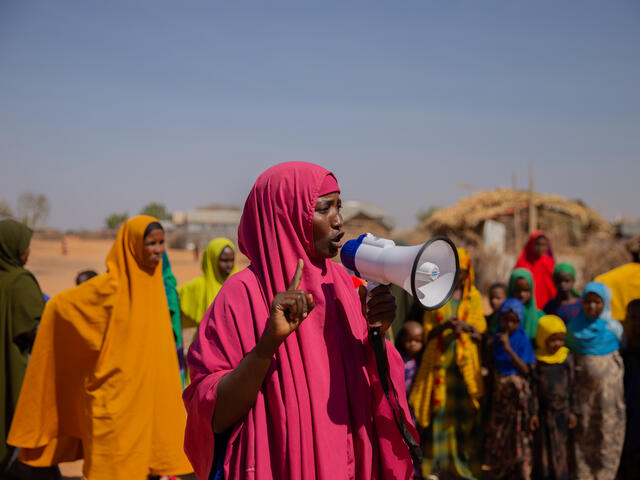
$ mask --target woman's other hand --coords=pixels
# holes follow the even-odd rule
[[[381,334],[384,336],[389,327],[395,318],[396,308],[396,301],[388,285],[379,285],[370,292],[367,292],[366,287],[362,286],[359,287],[359,293],[362,306],[362,311],[364,316],[367,320],[369,328],[379,326]]]

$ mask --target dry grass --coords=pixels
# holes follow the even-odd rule
[[[504,188],[499,188],[495,190],[480,192],[460,200],[456,205],[438,210],[434,213],[423,223],[422,227],[432,231],[452,230],[457,231],[472,230],[478,227],[483,221],[528,208],[529,192]],[[534,198],[535,207],[543,207],[565,213],[579,220],[585,229],[596,232],[614,233],[613,226],[604,218],[592,209],[580,203],[570,200],[558,195],[535,193]]]

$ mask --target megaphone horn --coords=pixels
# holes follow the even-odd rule
[[[435,236],[422,245],[410,246],[398,246],[391,240],[377,237],[367,232],[356,239],[346,242],[341,251],[341,258],[343,265],[365,280],[382,284],[394,283],[410,293],[425,310],[434,310],[443,306],[450,298],[455,288],[459,265],[458,255],[454,244],[449,238],[442,236]]]

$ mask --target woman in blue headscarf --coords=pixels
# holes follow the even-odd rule
[[[576,390],[578,423],[575,434],[575,454],[577,479],[615,479],[623,446],[625,423],[625,411],[623,377],[623,362],[618,351],[622,340],[623,331],[619,322],[610,316],[610,291],[603,283],[592,282],[586,285],[582,298],[582,310],[570,320],[567,326],[567,345],[574,354],[576,366]]]
[[[525,310],[521,301],[514,298],[507,298],[498,311],[499,330],[493,337],[493,391],[491,399],[491,410],[486,441],[486,463],[490,470],[490,479],[529,479],[532,471],[532,436],[528,426],[534,407],[529,378],[535,358],[530,340],[522,325],[525,319]]]

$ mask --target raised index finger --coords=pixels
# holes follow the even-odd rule
[[[290,291],[297,290],[300,285],[302,276],[302,274],[304,263],[303,259],[299,259],[298,262],[296,270],[287,291]]]

